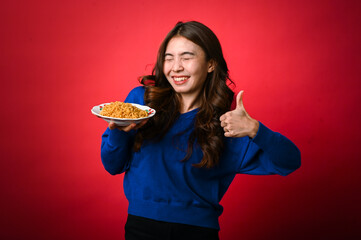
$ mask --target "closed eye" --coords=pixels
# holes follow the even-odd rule
[[[173,58],[174,58],[172,54],[168,53],[165,53],[164,58],[165,61],[173,60]]]

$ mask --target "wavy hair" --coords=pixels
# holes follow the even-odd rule
[[[221,115],[230,110],[234,94],[227,84],[234,84],[229,77],[227,65],[222,52],[221,46],[217,37],[209,28],[199,22],[191,21],[189,22],[178,22],[172,30],[167,35],[161,44],[158,52],[156,66],[153,68],[152,75],[143,76],[139,80],[146,88],[144,99],[146,104],[156,110],[157,114],[146,123],[143,127],[139,129],[135,137],[134,150],[138,152],[144,140],[158,140],[163,137],[180,115],[179,110],[181,106],[180,96],[171,86],[163,72],[163,68],[165,53],[168,44],[171,39],[178,36],[184,37],[201,47],[205,53],[207,61],[213,60],[215,65],[213,72],[207,74],[207,78],[198,97],[200,104],[199,110],[196,115],[194,129],[189,137],[187,153],[183,161],[188,160],[192,154],[193,146],[196,140],[203,153],[203,157],[200,163],[195,164],[192,166],[210,168],[217,165],[223,148],[223,143],[224,133],[219,120]]]

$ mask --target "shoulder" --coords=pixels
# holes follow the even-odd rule
[[[125,98],[125,102],[131,103],[135,103],[139,104],[144,105],[144,99],[145,87],[143,86],[139,86],[134,88],[133,88],[129,93],[126,99]]]
[[[134,96],[132,95],[139,96],[144,96],[145,91],[145,87],[143,86],[139,86],[134,88],[133,88],[128,95],[129,96]]]

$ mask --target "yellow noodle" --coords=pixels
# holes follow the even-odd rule
[[[143,110],[140,109],[134,106],[129,103],[125,103],[117,101],[104,106],[102,110],[100,111],[100,115],[116,118],[132,118],[130,119],[147,117],[148,115],[147,111]]]

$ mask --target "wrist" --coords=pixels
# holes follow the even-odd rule
[[[257,120],[253,119],[252,118],[251,130],[248,136],[253,139],[257,134],[259,127],[259,122]]]

